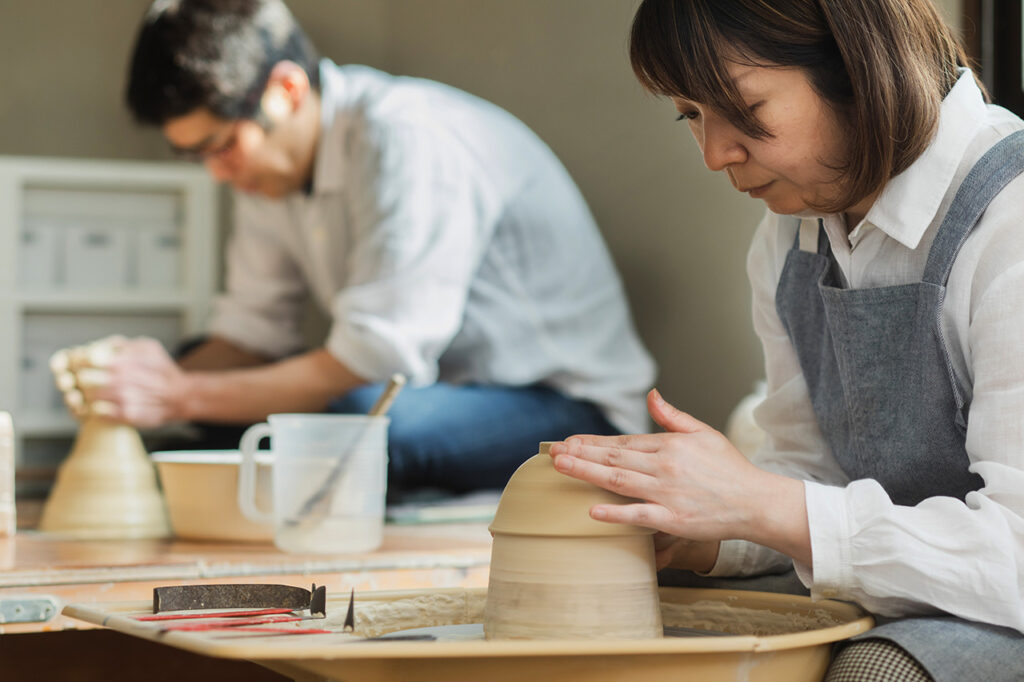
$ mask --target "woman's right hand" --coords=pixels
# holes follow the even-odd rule
[[[811,549],[802,481],[758,469],[719,432],[667,403],[655,389],[648,396],[648,412],[667,433],[618,436],[574,436],[551,445],[550,451],[556,471],[639,501],[622,504],[598,504],[589,510],[593,519],[651,528],[686,540],[686,546],[673,548],[664,540],[661,552],[671,553],[673,566],[677,561],[694,570],[709,570],[714,563],[720,540],[743,539],[772,548],[809,565]]]

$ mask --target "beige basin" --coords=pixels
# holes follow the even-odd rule
[[[151,457],[156,466],[166,502],[172,530],[177,538],[193,540],[241,542],[270,542],[274,539],[272,524],[254,522],[243,516],[237,501],[241,454],[236,450],[155,451]],[[270,466],[273,454],[260,452],[257,456],[257,505],[266,510],[272,504]]]

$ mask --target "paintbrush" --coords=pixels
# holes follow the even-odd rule
[[[336,482],[344,470],[345,466],[362,439],[361,436],[355,440],[353,445],[340,455],[321,485],[302,505],[296,515],[284,521],[286,526],[293,526],[320,519],[325,513],[325,503],[329,498]],[[390,408],[398,394],[407,381],[403,375],[395,373],[390,379],[383,392],[369,412],[367,416],[376,417],[385,415]]]

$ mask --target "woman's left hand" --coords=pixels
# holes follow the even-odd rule
[[[628,497],[639,498],[639,502],[621,505],[594,505],[590,515],[597,520],[648,527],[706,548],[713,543],[717,556],[717,545],[722,539],[747,539],[789,553],[800,550],[804,539],[809,553],[802,482],[755,468],[720,432],[668,404],[655,390],[648,395],[649,414],[669,433],[606,437],[600,436],[575,436],[562,443],[554,443],[550,450],[556,470]],[[680,551],[663,541],[658,563]]]

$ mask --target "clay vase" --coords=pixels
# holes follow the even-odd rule
[[[591,505],[602,503],[622,504],[631,500],[556,472],[547,451],[548,443],[541,443],[541,452],[520,466],[506,485],[490,528],[493,538],[489,581],[483,625],[487,639],[629,639],[658,638],[663,635],[651,529],[595,521],[588,516]]]
[[[39,526],[40,530],[78,539],[119,539],[158,538],[170,536],[170,529],[163,499],[157,487],[155,472],[136,428],[93,415],[83,421],[71,452],[59,469],[54,487],[45,505]]]

